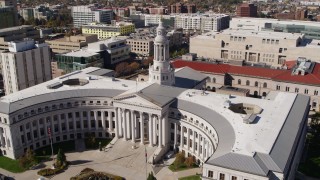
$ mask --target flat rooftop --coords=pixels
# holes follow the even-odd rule
[[[252,22],[265,23],[269,22],[277,24],[295,25],[300,25],[315,26],[320,27],[320,22],[311,21],[307,21],[291,20],[274,19],[268,18],[258,18],[240,17],[235,17],[229,22]]]
[[[82,49],[75,51],[69,52],[64,54],[60,54],[64,56],[77,57],[89,57],[100,54],[98,53],[97,52],[82,48]]]
[[[33,26],[29,25],[24,25],[20,26],[17,26],[8,28],[0,29],[0,33],[8,32],[13,31],[14,31],[26,28],[33,28]]]
[[[212,37],[214,38],[215,36],[220,34],[225,35],[239,36],[252,37],[268,38],[287,39],[291,39],[295,40],[299,38],[302,38],[304,35],[300,33],[290,33],[278,32],[262,31],[258,31],[240,30],[231,29],[227,29],[220,32],[209,32],[202,35],[195,36],[195,38],[205,38]]]

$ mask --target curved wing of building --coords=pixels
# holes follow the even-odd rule
[[[157,147],[149,162],[158,161],[168,150],[183,151],[186,156],[194,156],[203,168],[203,179],[292,179],[298,164],[306,135],[307,117],[309,110],[309,97],[292,93],[272,92],[264,99],[260,99],[240,96],[219,94],[196,89],[205,87],[206,77],[188,68],[174,70],[166,57],[168,41],[162,40],[157,45],[157,52],[164,55],[155,59],[148,82],[139,82],[114,78],[107,75],[107,70],[92,67],[71,73],[66,75],[0,98],[0,132],[1,154],[14,159],[20,157],[28,148],[35,149],[48,145],[50,141],[48,133],[50,127],[53,143],[57,142],[81,138],[89,134],[102,138],[114,138]],[[160,35],[164,34],[162,29],[158,29]],[[173,84],[182,86],[168,86]],[[160,79],[153,78],[159,75]],[[180,88],[190,87],[195,89]]]

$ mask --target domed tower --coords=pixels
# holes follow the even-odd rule
[[[154,41],[154,57],[153,64],[149,69],[149,82],[152,82],[157,83],[162,85],[166,85],[170,86],[175,84],[174,68],[170,65],[169,59],[170,61],[169,54],[169,41],[166,36],[166,30],[163,26],[162,20],[161,19],[158,28],[157,26],[156,33],[157,33],[156,37]]]

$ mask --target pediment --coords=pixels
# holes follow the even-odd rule
[[[154,103],[146,98],[142,96],[140,96],[136,94],[129,94],[127,95],[119,96],[114,98],[114,101],[121,103],[130,104],[139,106],[144,106],[156,108],[161,108],[160,106],[155,103]]]

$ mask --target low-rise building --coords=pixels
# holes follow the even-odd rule
[[[34,29],[34,27],[30,25],[24,25],[20,26],[17,26],[8,28],[0,29],[0,50],[8,50],[9,48],[8,43],[12,41],[17,41],[22,40],[25,38],[29,38],[37,40],[40,38],[40,35],[38,30]]]
[[[320,40],[312,40],[312,41],[305,39],[304,35],[299,33],[268,32],[264,31],[255,31],[235,30],[229,29],[221,32],[212,32],[196,36],[190,38],[190,52],[198,54],[198,57],[207,58],[225,61],[243,61],[255,64],[264,64],[276,67],[283,67],[285,60],[298,59],[296,58],[303,57],[315,61],[320,62],[320,58],[318,54],[320,47]]]
[[[50,64],[51,58],[50,49],[47,44],[37,44],[34,40],[30,39],[26,39],[22,41],[15,41],[9,43],[9,50],[0,53],[0,61],[1,73],[3,76],[3,81],[6,95],[41,83],[46,81],[51,80],[51,71]]]
[[[98,41],[97,35],[88,35],[82,34],[84,35],[78,35],[60,38],[56,39],[48,40],[45,41],[50,47],[51,48],[53,53],[64,53],[69,52],[74,50],[78,50],[88,45],[88,43],[90,43]]]
[[[113,68],[116,64],[129,59],[130,57],[129,52],[130,54],[130,46],[125,43],[126,41],[125,39],[115,38],[110,39],[96,42],[88,44],[88,47],[80,49],[80,50],[62,54],[55,54],[55,58],[57,65],[57,69],[53,70],[60,75],[83,69],[89,67]],[[53,68],[55,67],[55,62],[52,67]]]
[[[312,39],[320,39],[320,22],[308,21],[286,20],[273,19],[265,18],[248,18],[242,17],[240,18],[233,18],[230,22],[230,28],[233,29],[243,30],[256,31],[273,31],[278,32],[297,33],[301,33],[305,34],[305,38]]]
[[[251,96],[266,98],[271,91],[281,91],[301,94],[310,96],[310,100],[311,110],[320,111],[320,77],[319,73],[320,69],[320,64],[318,63],[307,61],[301,58],[296,61],[291,61],[286,63],[288,69],[281,69],[283,70],[259,67],[245,66],[238,66],[226,64],[216,64],[212,63],[178,60],[173,62],[173,66],[176,68],[188,67],[201,72],[208,76],[207,83],[207,90],[215,91],[224,86],[230,86],[236,88],[249,89]],[[235,94],[231,93],[229,94],[233,95]]]
[[[82,26],[82,33],[85,34],[94,34],[98,35],[98,39],[106,39],[112,37],[119,36],[128,35],[131,33],[135,32],[135,27],[133,23],[123,22],[116,22],[114,21],[110,24],[101,24],[93,23],[85,25]]]

